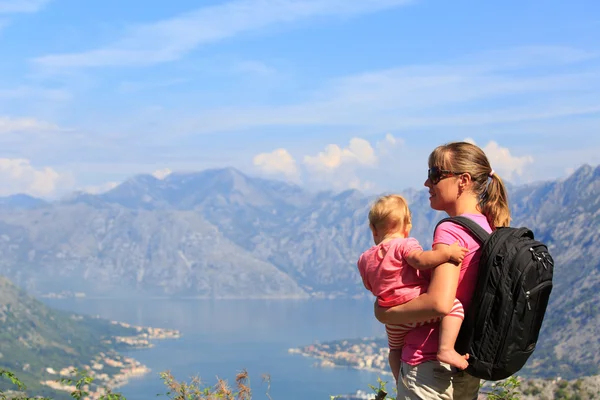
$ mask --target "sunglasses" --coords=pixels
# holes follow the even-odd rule
[[[443,179],[453,176],[459,175],[463,174],[460,172],[456,172],[448,170],[444,170],[439,167],[433,167],[429,169],[428,170],[428,178],[434,186],[438,183]]]

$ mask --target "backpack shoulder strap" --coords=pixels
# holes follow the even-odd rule
[[[438,222],[434,230],[434,232],[441,223],[446,222],[452,222],[457,224],[467,229],[483,244],[488,238],[490,234],[478,224],[474,221],[466,217],[462,216],[458,216],[452,217],[445,218]]]

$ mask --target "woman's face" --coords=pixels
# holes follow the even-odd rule
[[[432,179],[431,175],[435,176],[437,174],[431,174],[432,168],[427,179],[424,184],[429,190],[430,197],[429,198],[431,208],[440,211],[446,211],[454,206],[459,194],[459,175],[450,173],[442,174],[436,178]]]

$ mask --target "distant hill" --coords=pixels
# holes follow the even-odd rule
[[[549,244],[555,261],[554,287],[540,342],[535,354],[538,362],[529,363],[527,371],[538,376],[552,376],[575,377],[600,373],[600,257],[600,167],[583,166],[564,181],[547,182],[518,188],[513,193],[513,206],[516,223],[533,228],[538,238]]]
[[[356,260],[359,253],[371,245],[366,219],[371,197],[354,190],[338,193],[327,192],[313,193],[292,184],[250,177],[235,169],[227,168],[193,173],[174,173],[161,180],[149,175],[137,176],[100,195],[80,194],[61,201],[32,208],[0,209],[0,272],[34,293],[82,291],[90,295],[99,294],[129,296],[172,296],[222,298],[295,298],[351,296],[368,298],[356,270]],[[538,374],[563,374],[598,371],[599,355],[600,342],[596,333],[600,324],[598,309],[600,262],[599,224],[600,168],[585,165],[566,179],[509,188],[514,225],[525,225],[533,229],[537,236],[550,244],[556,263],[556,283],[537,356],[548,362],[531,365],[531,372]],[[413,233],[425,246],[430,245],[433,226],[443,215],[430,209],[426,190],[406,191],[413,214]]]
[[[47,202],[41,199],[37,198],[24,194],[16,194],[10,196],[0,197],[0,210],[21,209],[30,209],[43,206],[48,204]]]
[[[64,368],[71,367],[81,368],[88,364],[100,354],[112,354],[116,348],[111,338],[116,335],[137,335],[137,330],[113,324],[104,320],[76,315],[51,309],[31,297],[4,278],[0,276],[0,369],[6,369],[15,373],[26,385],[30,394],[50,396],[58,400],[70,398],[65,392],[57,392],[46,386],[40,384],[40,380],[56,380],[61,377],[57,372]],[[16,388],[9,382],[0,379],[0,390],[11,390]],[[102,372],[111,373],[111,368],[107,365]],[[56,370],[57,374],[48,373],[48,367]]]

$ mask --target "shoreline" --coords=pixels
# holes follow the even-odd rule
[[[321,362],[316,362],[311,366],[319,368],[328,368],[351,369],[376,373],[388,376],[394,376],[389,370],[379,367],[368,366],[367,363],[362,364],[359,362],[355,363],[349,362],[346,358],[333,356],[333,355],[325,353],[317,353],[314,351],[303,350],[303,348],[290,348],[287,353],[301,355],[301,356],[317,360],[321,360]],[[336,363],[335,360],[343,360],[345,363]]]
[[[262,295],[236,296],[232,295],[224,296],[191,295],[171,296],[167,295],[133,296],[111,295],[92,295],[84,293],[68,294],[49,292],[50,293],[36,294],[37,297],[47,300],[74,300],[78,301],[93,300],[130,300],[134,301],[141,300],[206,300],[279,300],[288,301],[333,300],[361,300],[373,301],[369,296],[361,294],[356,294],[352,295],[337,293],[330,294],[322,293],[308,293],[304,295],[299,294],[295,295]]]
[[[137,326],[117,321],[110,321],[111,324],[134,330],[138,333],[130,336],[113,336],[103,342],[114,347],[110,352],[97,354],[93,359],[88,361],[79,371],[83,371],[94,380],[92,384],[84,386],[84,390],[90,393],[84,399],[95,400],[106,394],[107,390],[113,390],[127,385],[131,379],[140,378],[150,373],[151,369],[134,358],[122,355],[120,351],[126,350],[149,349],[154,347],[154,340],[180,339],[181,335],[180,331],[174,329],[158,328]],[[39,381],[43,385],[56,390],[70,393],[77,389],[74,384],[80,377],[75,372],[75,366],[68,366],[57,370],[52,367],[46,367],[46,373],[56,378]],[[61,378],[67,380],[67,382],[61,382]]]

